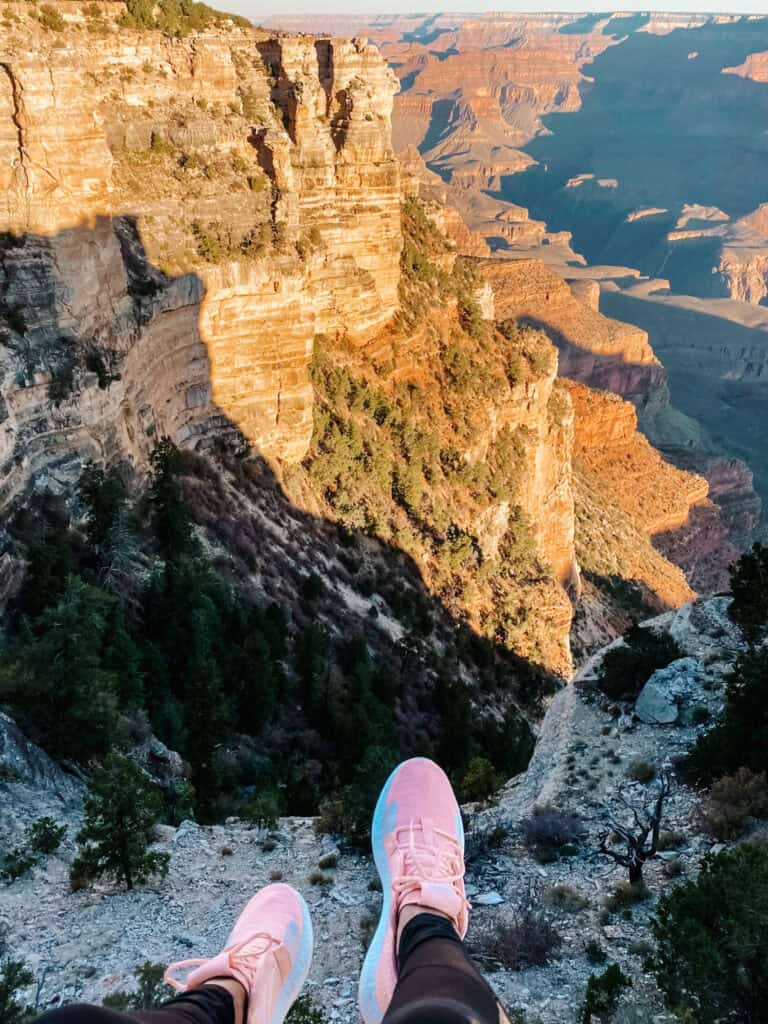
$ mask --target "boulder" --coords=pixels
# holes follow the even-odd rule
[[[687,657],[676,660],[665,668],[655,671],[643,688],[635,704],[635,713],[645,724],[672,724],[678,721],[681,705],[691,700],[700,689],[704,676],[704,668],[696,658]]]

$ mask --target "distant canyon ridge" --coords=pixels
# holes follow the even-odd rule
[[[768,16],[663,14],[488,14],[327,18],[274,17],[271,24],[294,31],[332,31],[366,36],[378,45],[401,82],[393,112],[393,141],[406,165],[456,207],[497,258],[540,260],[607,315],[645,331],[659,366],[651,370],[630,341],[622,374],[595,353],[595,339],[544,311],[552,292],[530,296],[525,316],[545,327],[561,349],[561,373],[623,395],[636,403],[642,430],[672,461],[707,475],[712,490],[748,527],[757,525],[756,504],[746,499],[750,472],[762,501],[768,497],[768,449],[764,443],[768,381]]]

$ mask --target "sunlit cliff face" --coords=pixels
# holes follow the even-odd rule
[[[57,5],[67,23],[64,32],[49,32],[28,17],[27,4],[5,5],[20,21],[0,41],[0,230],[27,237],[36,254],[23,275],[17,260],[6,300],[38,310],[28,325],[27,337],[55,345],[54,332],[63,330],[128,358],[122,373],[124,433],[142,434],[135,423],[152,418],[155,432],[183,441],[224,418],[263,453],[295,461],[305,454],[313,428],[308,366],[315,334],[343,334],[359,344],[391,320],[396,308],[401,244],[399,172],[390,143],[390,119],[396,80],[375,49],[362,41],[277,37],[232,26],[178,40],[116,28],[94,36],[77,3]],[[102,4],[112,26],[120,4]],[[129,231],[115,221],[130,216]],[[144,307],[136,317],[137,291]],[[46,300],[38,290],[44,277]]]

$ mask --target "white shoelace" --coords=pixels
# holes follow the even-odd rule
[[[452,889],[461,902],[461,908],[468,906],[461,885],[464,873],[462,850],[454,836],[434,826],[426,819],[413,819],[408,826],[402,826],[395,831],[392,837],[393,848],[401,855],[402,873],[393,878],[392,885],[398,910],[406,897],[420,890],[424,882],[434,885],[444,885]],[[429,843],[424,840],[425,833],[434,837],[435,843]]]

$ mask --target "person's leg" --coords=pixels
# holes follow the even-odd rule
[[[73,1004],[49,1011],[37,1020],[34,1024],[243,1024],[244,1019],[245,991],[239,1001],[240,1013],[236,1016],[236,1002],[231,992],[217,985],[210,984],[184,994],[153,1010],[135,1011],[123,1013],[105,1007],[82,1004]]]
[[[411,919],[402,931],[398,949],[398,982],[384,1018],[384,1024],[468,1024],[498,1024],[506,1019],[491,988],[468,958],[463,943],[447,918],[428,913],[421,913]]]
[[[379,797],[372,824],[372,847],[384,894],[381,918],[363,964],[359,988],[359,1005],[365,1024],[484,1024],[496,1024],[505,1018],[490,988],[467,958],[462,942],[467,929],[469,906],[464,894],[464,838],[460,810],[448,778],[436,764],[422,757],[402,763],[390,776]]]
[[[276,884],[261,890],[243,909],[223,950],[213,958],[189,960],[170,965],[165,974],[165,981],[181,994],[157,1009],[122,1013],[102,1007],[71,1005],[46,1013],[36,1024],[194,1024],[280,1024],[300,992],[309,971],[313,946],[312,928],[308,910],[302,897],[288,885]],[[194,968],[183,983],[176,978],[177,971]]]

